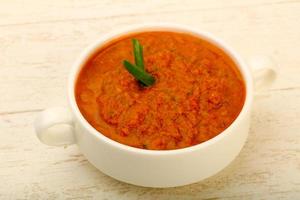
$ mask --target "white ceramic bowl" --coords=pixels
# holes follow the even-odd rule
[[[239,153],[245,143],[248,133],[250,121],[250,116],[253,98],[253,79],[251,71],[245,63],[236,52],[223,42],[210,34],[193,28],[180,25],[170,24],[143,24],[126,28],[100,37],[100,39],[86,49],[75,63],[69,76],[68,91],[69,108],[58,107],[47,109],[38,116],[35,122],[36,133],[39,139],[44,143],[50,145],[62,145],[77,144],[84,155],[92,164],[104,173],[118,180],[140,186],[155,187],[169,187],[180,186],[197,182],[213,175],[225,168]],[[193,146],[176,150],[148,150],[140,149],[124,145],[110,139],[101,134],[88,123],[80,112],[75,100],[74,88],[76,79],[81,68],[92,55],[98,49],[106,43],[125,34],[159,30],[182,32],[192,34],[208,41],[218,46],[232,58],[241,72],[246,85],[246,98],[242,110],[236,120],[225,130],[215,137],[203,143]],[[274,74],[269,63],[266,59],[259,58],[252,61],[256,70],[260,75],[256,76],[264,85],[274,80]]]

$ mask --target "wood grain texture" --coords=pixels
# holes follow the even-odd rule
[[[215,0],[187,1],[172,0],[158,1],[117,0],[89,1],[76,0],[64,1],[31,1],[1,0],[0,6],[0,199],[164,199],[300,199],[300,78],[299,56],[300,48],[300,0],[220,1]],[[259,54],[272,56],[278,65],[278,80],[272,87],[256,99],[253,111],[251,129],[247,143],[238,157],[231,165],[217,175],[199,183],[179,188],[161,189],[143,188],[122,183],[104,175],[87,162],[75,145],[64,148],[49,147],[40,143],[35,136],[32,124],[37,113],[47,107],[58,105],[66,105],[66,81],[70,67],[83,48],[104,34],[119,26],[124,26],[144,22],[151,22],[160,20],[185,24],[211,32],[232,46],[246,58]]]

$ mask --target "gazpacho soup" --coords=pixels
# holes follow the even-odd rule
[[[134,147],[152,150],[169,150],[189,147],[206,141],[218,135],[233,123],[239,114],[243,106],[245,98],[245,85],[241,74],[234,62],[223,50],[203,39],[186,33],[153,31],[130,34],[114,40],[100,48],[83,66],[78,76],[75,89],[76,102],[83,116],[99,133],[117,142]]]

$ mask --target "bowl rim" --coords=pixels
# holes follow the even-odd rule
[[[143,23],[141,24],[132,25],[120,28],[105,34],[86,48],[84,50],[76,60],[71,69],[68,80],[68,97],[69,105],[74,116],[87,130],[91,134],[98,140],[100,140],[116,148],[133,153],[140,154],[157,156],[158,155],[170,155],[186,153],[206,148],[220,141],[226,137],[226,135],[233,134],[234,130],[240,125],[242,121],[250,111],[253,99],[253,78],[250,70],[242,58],[228,45],[221,40],[210,33],[184,25],[171,23]],[[81,113],[77,105],[75,95],[75,87],[77,78],[80,70],[89,59],[96,53],[99,48],[113,40],[125,35],[133,33],[146,32],[148,31],[165,31],[187,33],[205,40],[215,45],[223,50],[235,63],[242,75],[246,88],[246,95],[244,104],[239,114],[230,126],[216,136],[202,143],[184,148],[171,150],[152,150],[133,147],[120,143],[109,138],[94,128],[84,117]]]

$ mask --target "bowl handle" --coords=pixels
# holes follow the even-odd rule
[[[40,113],[39,114],[36,119],[34,123],[35,130],[38,138],[39,138],[39,140],[45,144],[55,146],[61,146],[65,145],[74,144],[75,143],[74,128],[73,118],[72,115],[68,109],[64,107],[55,107],[44,110]]]
[[[275,81],[277,72],[276,68],[277,68],[275,63],[274,62],[270,57],[266,56],[254,56],[248,60],[248,65],[250,66],[252,73],[254,81],[254,84],[255,92],[258,92],[269,88],[274,81]]]

